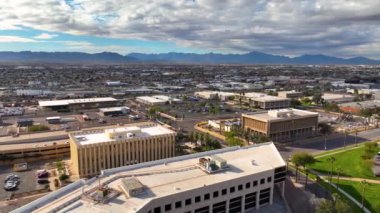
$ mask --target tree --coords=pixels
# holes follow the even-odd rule
[[[316,207],[316,213],[351,213],[352,211],[350,206],[349,205],[346,201],[342,199],[342,197],[335,193],[333,194],[332,195],[333,200],[329,200],[323,199]]]
[[[334,164],[335,160],[336,162],[336,158],[334,157],[330,157],[326,159],[328,160],[327,161],[331,163],[330,180],[329,178],[329,180],[330,184],[332,182],[332,178],[334,167],[333,168]]]
[[[322,99],[322,94],[319,92],[315,92],[317,93],[314,93],[311,100],[316,104],[320,104],[324,102],[323,97]]]
[[[305,170],[307,165],[310,165],[315,163],[315,160],[313,156],[305,152],[299,152],[292,155],[291,160],[291,161],[296,167],[296,182],[298,179],[298,167],[301,166],[302,166]]]

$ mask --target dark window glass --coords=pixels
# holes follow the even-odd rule
[[[195,199],[196,204],[197,203],[201,201],[201,197],[200,196],[196,196]]]
[[[239,191],[243,189],[243,185],[241,183],[239,186],[238,184],[238,189]]]
[[[209,200],[210,198],[210,194],[208,193],[204,195],[204,200]]]
[[[166,204],[165,207],[165,211],[170,211],[172,207],[171,204]]]
[[[161,207],[157,207],[155,208],[154,209],[154,213],[161,213]]]
[[[181,208],[182,206],[182,201],[177,201],[175,204],[175,208]]]
[[[247,184],[246,182],[246,186],[245,184],[246,189],[250,188],[251,184],[249,181]]]
[[[214,191],[213,194],[214,199],[215,198],[219,196],[219,192],[218,191]]]
[[[265,179],[263,177],[260,181],[260,184],[264,184],[265,183]]]
[[[191,205],[191,199],[190,198],[185,200],[185,205],[188,206],[186,205]]]
[[[235,191],[235,187],[230,187],[230,193],[234,193]]]
[[[257,186],[258,185],[258,181],[256,180],[254,181],[253,182],[253,186]]]
[[[222,195],[226,195],[227,193],[227,189],[223,189],[222,191]]]
[[[272,180],[272,178],[270,177],[269,178],[268,176],[267,181],[269,184]]]

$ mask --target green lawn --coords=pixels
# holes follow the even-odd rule
[[[365,206],[372,212],[380,213],[380,201],[379,196],[380,198],[380,184],[367,183],[369,184],[366,188],[365,193]],[[348,193],[361,203],[361,199],[363,198],[361,196],[362,192],[362,187],[360,182],[352,181],[340,180],[339,187]],[[336,183],[336,180],[333,181]]]
[[[327,159],[332,156],[336,159],[334,163],[334,173],[336,176],[336,168],[340,168],[342,171],[341,175],[349,177],[355,177],[371,179],[380,179],[374,176],[371,169],[372,165],[372,160],[363,160],[361,156],[364,152],[364,148],[363,146],[356,149],[349,150],[335,154],[318,158],[316,160],[318,161],[314,165],[308,166],[312,169],[321,173],[328,174],[331,170],[331,163]]]

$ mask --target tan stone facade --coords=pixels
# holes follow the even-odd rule
[[[74,139],[75,133],[70,135],[70,143],[71,159],[73,168],[73,172],[81,177],[91,177],[99,174],[101,170],[118,167],[144,162],[168,158],[175,156],[175,132],[174,132],[150,136],[141,137],[137,136],[132,138],[124,138],[113,141],[107,141],[88,144],[80,144]],[[140,123],[132,125],[136,126],[147,125],[147,123]],[[148,123],[148,125],[157,125],[152,123]],[[94,130],[98,132],[103,130]]]
[[[242,114],[242,122],[243,128],[249,131],[254,134],[259,135],[263,135],[269,137],[276,142],[286,141],[290,141],[296,139],[309,136],[314,135],[317,130],[318,124],[318,113],[305,113],[292,116],[284,117],[273,119],[270,117],[266,118],[262,115],[267,113],[262,111],[262,113],[252,114]]]

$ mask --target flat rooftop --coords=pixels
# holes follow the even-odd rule
[[[113,198],[106,205],[91,204],[82,199],[75,199],[80,197],[82,193],[82,188],[80,183],[72,183],[79,184],[76,188],[70,189],[70,185],[61,189],[61,192],[67,191],[59,196],[57,191],[39,199],[17,211],[35,209],[33,212],[48,212],[55,208],[61,208],[57,212],[136,212],[151,201],[157,198],[204,187],[205,183],[209,185],[215,184],[257,173],[273,170],[275,168],[285,166],[285,163],[273,143],[270,142],[246,147],[233,147],[201,153],[177,157],[112,169],[102,171],[103,178],[101,178],[101,183],[109,182],[108,186],[117,190],[121,184],[123,179],[127,177],[135,177],[145,188],[145,192],[133,197],[127,197],[123,194]],[[228,168],[220,172],[211,174],[206,173],[197,166],[200,157],[209,157],[215,155],[227,161]],[[93,180],[86,183],[85,191],[91,190],[98,185],[98,181]],[[70,199],[73,202],[67,203]]]
[[[141,100],[145,102],[152,103],[164,103],[168,101],[180,102],[181,100],[176,98],[168,97],[170,96],[161,95],[157,95],[155,96],[142,96],[136,97],[136,100]]]
[[[74,139],[77,144],[84,145],[94,144],[98,143],[118,141],[117,137],[110,137],[110,134],[116,134],[125,136],[129,133],[134,133],[133,138],[139,138],[150,137],[168,134],[175,134],[175,132],[161,125],[150,122],[145,123],[137,123],[129,125],[117,127],[110,127],[106,128],[98,129],[85,130],[73,133],[70,134],[70,137]]]
[[[242,114],[243,117],[246,117],[266,122],[271,121],[279,121],[284,120],[301,118],[306,117],[318,117],[319,113],[303,110],[302,110],[290,108],[289,109],[285,109],[271,110],[264,112],[255,113],[249,114]]]
[[[117,99],[110,97],[106,97],[102,98],[95,98],[77,99],[70,99],[60,100],[42,101],[38,101],[40,107],[44,107],[59,106],[63,106],[73,104],[91,103],[106,102],[112,102],[117,101]]]
[[[249,93],[245,93],[244,97],[245,96],[247,98],[251,98],[253,100],[262,102],[273,101],[286,101],[291,99],[281,97],[268,95],[264,93],[261,93],[251,92]]]

